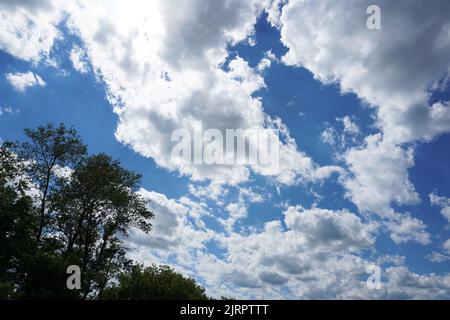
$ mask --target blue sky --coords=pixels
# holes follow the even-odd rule
[[[64,123],[75,128],[93,153],[104,152],[120,160],[124,167],[143,174],[141,194],[151,201],[150,206],[155,213],[154,230],[149,236],[132,229],[126,242],[132,259],[144,263],[166,263],[201,282],[213,297],[304,299],[329,298],[450,298],[450,118],[448,77],[450,69],[450,20],[439,6],[449,6],[445,0],[420,1],[408,7],[407,1],[376,1],[381,8],[382,30],[368,30],[365,21],[369,2],[349,0],[338,4],[332,1],[234,1],[228,6],[219,1],[147,2],[128,4],[122,1],[59,4],[53,0],[11,3],[0,1],[0,138],[4,140],[24,140],[23,129],[49,123]],[[242,128],[275,126],[282,131],[280,169],[269,174],[256,167],[177,166],[170,158],[170,133],[177,128],[193,125],[198,120],[210,128]],[[382,285],[380,289],[367,288],[368,266],[380,267]]]

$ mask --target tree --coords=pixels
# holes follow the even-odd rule
[[[46,227],[51,227],[51,222],[49,218],[47,202],[57,178],[58,178],[54,171],[58,168],[71,168],[81,161],[86,154],[86,146],[82,143],[80,138],[74,129],[67,129],[63,123],[56,129],[51,123],[46,126],[41,126],[34,130],[26,128],[25,133],[31,141],[23,143],[19,148],[18,153],[28,164],[28,173],[39,192],[39,205],[38,210],[39,220],[36,235],[36,242],[40,244],[43,233]]]
[[[33,129],[25,129],[29,141],[20,144],[6,143],[0,146],[0,298],[12,299],[83,298],[101,298],[103,290],[111,279],[132,264],[126,257],[126,250],[123,245],[123,238],[127,236],[130,227],[136,227],[150,233],[153,215],[148,209],[147,202],[136,192],[140,182],[141,176],[122,167],[119,162],[104,154],[88,156],[86,148],[75,130],[66,128],[63,124],[56,128],[51,124]],[[82,291],[69,291],[66,286],[66,270],[69,265],[78,265],[82,271]],[[59,174],[62,170],[69,174]]]
[[[67,263],[63,257],[56,252],[48,252],[36,251],[26,263],[26,269],[27,275],[24,282],[20,286],[17,291],[14,298],[40,300],[53,299],[51,300],[62,299],[66,300],[71,299],[80,299],[80,293],[75,290],[69,290],[66,285],[67,276]]]
[[[30,141],[22,144],[6,143],[0,145],[0,299],[197,299],[208,299],[203,288],[190,278],[186,278],[167,266],[153,266],[146,268],[140,265],[133,265],[131,260],[127,259],[123,239],[128,236],[129,229],[135,227],[147,233],[151,231],[153,214],[148,208],[148,202],[137,192],[142,176],[122,167],[119,162],[104,154],[88,155],[85,147],[75,130],[66,128],[62,124],[58,128],[48,125],[34,130],[25,130]],[[66,268],[72,264],[81,268],[81,292],[69,290],[66,286]],[[63,168],[70,174],[62,175],[57,173]]]
[[[30,197],[26,195],[27,183],[23,176],[24,167],[21,161],[11,150],[16,145],[9,143],[5,143],[0,146],[0,298],[6,299],[11,298],[15,295],[14,290],[17,284],[23,284],[25,278],[26,270],[25,266],[30,258],[35,252],[33,237],[36,222],[31,210],[32,206],[32,202]]]
[[[97,293],[100,297],[111,276],[117,273],[130,262],[125,258],[125,251],[122,244],[121,238],[128,236],[129,227],[136,227],[147,233],[151,230],[150,219],[154,217],[147,207],[147,202],[140,195],[135,192],[142,176],[122,168],[119,162],[113,160],[105,154],[100,154],[84,158],[82,162],[75,167],[69,181],[62,180],[57,191],[50,199],[52,204],[51,209],[56,221],[55,227],[64,247],[62,254],[69,264],[78,264],[81,268],[83,297],[87,298],[91,292]]]
[[[103,298],[107,299],[128,300],[207,300],[208,298],[205,293],[205,289],[199,285],[191,278],[184,278],[181,274],[177,273],[171,268],[167,266],[159,266],[153,265],[149,267],[145,268],[141,265],[134,265],[130,270],[121,274],[118,279],[118,284],[113,285],[105,289]]]

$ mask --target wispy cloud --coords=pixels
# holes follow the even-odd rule
[[[42,87],[46,86],[46,82],[38,75],[30,71],[29,72],[23,73],[8,73],[5,75],[7,80],[13,87],[16,91],[20,92],[24,92],[30,87],[39,86],[37,87]]]

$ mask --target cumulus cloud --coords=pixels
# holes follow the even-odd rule
[[[189,187],[189,192],[197,198],[208,199],[215,201],[219,204],[223,204],[222,199],[228,195],[229,189],[224,187],[221,183],[214,183],[212,182],[206,185],[189,184],[188,189]]]
[[[236,203],[231,203],[226,206],[226,210],[228,214],[228,218],[226,219],[221,219],[219,220],[225,227],[227,231],[232,231],[234,224],[239,220],[246,217],[248,208],[247,207],[244,203],[240,202]]]
[[[280,285],[285,284],[288,280],[288,278],[283,277],[276,273],[272,272],[264,272],[264,271],[259,274],[259,276],[260,280],[268,284],[275,285]]]
[[[415,199],[411,184],[404,179],[406,169],[412,165],[411,156],[402,155],[395,142],[403,142],[418,139],[428,139],[439,133],[450,129],[450,122],[444,124],[450,113],[448,107],[442,104],[428,106],[427,102],[429,86],[446,75],[450,66],[450,59],[446,53],[450,48],[448,37],[444,37],[450,26],[446,15],[438,8],[448,6],[447,1],[438,1],[431,4],[419,0],[405,7],[399,2],[385,1],[376,1],[382,9],[383,21],[383,30],[371,31],[365,27],[366,9],[370,3],[366,1],[348,1],[341,3],[325,0],[312,2],[293,0],[284,6],[281,18],[282,25],[281,30],[282,40],[289,50],[283,61],[288,64],[305,67],[312,71],[317,78],[326,83],[338,82],[343,92],[353,92],[369,104],[377,107],[379,125],[383,130],[384,136],[370,137],[366,150],[353,150],[348,154],[349,166],[355,168],[355,175],[360,176],[364,172],[398,171],[390,180],[401,183],[399,202],[407,202]],[[385,197],[378,196],[389,183],[383,182],[378,184],[369,177],[361,177],[360,181],[352,181],[358,184],[367,183],[375,197],[375,202],[384,203],[394,200],[389,187]],[[379,148],[380,153],[386,148],[390,148],[398,158],[404,158],[397,170],[390,167],[385,167],[379,156],[370,161],[374,151]],[[380,170],[358,170],[357,165],[363,166],[366,160],[379,164]],[[355,199],[358,205],[372,207],[369,198],[362,201]],[[353,189],[355,183],[349,183],[350,191],[355,198],[359,195]],[[368,156],[363,159],[354,159],[364,154]],[[416,65],[413,61],[421,61],[420,65]],[[347,120],[347,129],[352,128]],[[416,11],[420,10],[421,14],[417,16]],[[374,140],[378,140],[375,146]]]
[[[9,20],[2,33],[4,44],[1,48],[20,58],[35,61],[47,56],[58,36],[57,25],[64,15],[69,29],[81,39],[85,53],[75,46],[70,55],[75,68],[83,73],[86,69],[86,57],[97,74],[106,84],[107,94],[119,118],[116,134],[117,139],[144,156],[154,159],[159,166],[190,177],[194,181],[208,180],[217,183],[234,185],[248,180],[252,172],[262,175],[274,177],[279,183],[292,185],[304,181],[314,181],[324,179],[337,170],[330,168],[323,170],[309,157],[300,151],[292,138],[287,145],[280,140],[280,166],[275,168],[258,165],[201,165],[181,164],[172,157],[171,151],[175,144],[170,138],[173,131],[180,128],[193,130],[203,124],[203,129],[261,129],[280,125],[280,121],[273,121],[263,110],[261,101],[255,94],[266,87],[261,73],[276,59],[272,52],[267,52],[257,68],[253,69],[240,56],[227,62],[227,46],[243,41],[252,36],[257,17],[266,9],[273,8],[271,1],[194,1],[137,1],[131,6],[121,1],[108,1],[107,5],[103,1],[75,2],[63,5],[58,2],[48,0],[41,3],[34,1],[24,1],[14,5],[4,5],[0,10],[4,15],[13,14],[18,17]],[[28,37],[27,43],[33,48],[23,51],[15,50]],[[249,143],[255,146],[256,140],[250,139]],[[28,29],[26,21],[32,21]]]
[[[448,261],[450,261],[450,256],[442,253],[433,251],[433,252],[426,257],[428,260],[434,263],[442,263]]]
[[[448,261],[450,261],[450,238],[442,243],[442,252],[435,252],[435,251],[428,255],[427,258],[431,261],[435,263],[440,263]]]
[[[56,39],[58,38],[60,34],[56,26],[62,19],[62,8],[63,2],[54,0],[21,0],[17,1],[0,1],[0,48],[14,56],[26,60],[38,61],[48,56]]]
[[[376,225],[370,224],[364,225],[357,216],[347,211],[334,211],[322,209],[315,209],[306,210],[298,206],[296,207],[289,207],[285,212],[285,222],[288,228],[301,234],[308,246],[324,246],[331,249],[342,249],[347,250],[356,249],[360,249],[371,246],[374,241],[373,235]]]
[[[260,72],[261,72],[271,67],[272,63],[277,62],[278,62],[278,59],[272,51],[268,51],[264,53],[264,56],[258,64],[257,66],[257,70]]]
[[[223,132],[227,129],[261,129],[279,124],[263,113],[261,100],[253,95],[266,87],[261,73],[275,57],[268,52],[257,68],[253,69],[240,57],[227,61],[227,45],[243,41],[252,35],[255,21],[266,5],[266,1],[234,1],[227,3],[220,1],[170,1],[140,2],[133,6],[129,6],[119,1],[110,1],[105,9],[103,3],[92,1],[82,7],[72,8],[68,20],[69,28],[83,40],[87,55],[94,69],[106,83],[109,98],[119,116],[119,121],[116,133],[117,139],[143,155],[154,159],[158,165],[169,170],[175,170],[195,181],[209,180],[215,183],[237,184],[248,180],[252,172],[267,176],[273,176],[282,184],[296,184],[299,180],[310,181],[326,178],[315,173],[319,168],[310,157],[299,151],[293,139],[287,144],[277,141],[280,146],[280,167],[276,168],[257,165],[239,166],[181,164],[172,157],[171,151],[175,144],[170,138],[172,132],[180,127],[192,130],[202,125],[204,129],[215,128]],[[104,11],[111,12],[108,16],[103,15]],[[255,144],[255,140],[250,140],[249,144]]]
[[[365,29],[367,1],[351,0],[339,3],[331,0],[218,1],[136,1],[131,5],[120,0],[73,2],[26,0],[0,3],[0,49],[22,59],[34,62],[47,58],[60,34],[57,27],[65,16],[70,31],[80,38],[81,45],[73,47],[70,57],[75,69],[83,73],[90,67],[106,86],[106,93],[118,117],[116,138],[140,154],[153,159],[158,166],[191,177],[190,196],[173,199],[153,191],[141,190],[155,216],[153,231],[149,236],[133,228],[127,241],[130,257],[145,263],[170,263],[178,269],[201,280],[212,295],[248,298],[414,298],[426,297],[449,298],[450,275],[418,275],[405,268],[403,256],[379,256],[374,247],[377,234],[386,229],[396,244],[412,241],[427,245],[431,238],[424,223],[411,215],[398,213],[390,207],[417,203],[420,199],[409,179],[408,171],[414,164],[414,148],[403,143],[419,140],[426,141],[450,129],[450,112],[446,101],[429,104],[429,90],[442,90],[448,82],[445,78],[449,69],[450,29],[446,13],[450,7],[446,0],[437,0],[433,3],[417,0],[406,6],[399,1],[377,1],[382,8],[383,28],[380,32]],[[352,117],[336,118],[342,132],[331,132],[329,142],[344,141],[346,150],[341,154],[348,171],[338,166],[319,166],[299,148],[281,119],[267,116],[258,93],[266,88],[263,72],[279,59],[268,51],[254,69],[242,57],[229,57],[226,47],[253,38],[256,19],[265,10],[269,21],[281,31],[282,41],[289,50],[282,60],[286,65],[306,67],[323,83],[339,83],[342,92],[353,92],[376,112],[376,126],[381,132],[366,137],[362,144],[355,146],[361,131]],[[195,129],[200,126],[222,130],[274,128],[280,131],[280,165],[277,169],[258,166],[212,166],[180,164],[171,158],[171,132],[179,128]],[[237,229],[236,222],[247,216],[249,203],[261,203],[268,196],[258,190],[240,187],[238,200],[225,199],[228,189],[224,184],[237,185],[250,180],[252,173],[270,177],[278,184],[293,185],[298,183],[322,180],[337,172],[349,198],[363,215],[359,216],[349,211],[289,206],[282,214],[282,218],[267,222],[262,228]],[[383,266],[383,285],[381,290],[368,290],[366,268],[375,262]],[[225,219],[211,215],[205,200],[212,200],[224,208]],[[448,206],[447,199],[429,195],[431,202],[444,210]],[[38,75],[28,72],[26,83],[46,85]],[[224,233],[209,228],[208,219],[225,225]],[[443,242],[441,258],[449,253],[448,242]],[[381,222],[372,221],[372,212],[383,218]],[[29,84],[18,84],[18,88],[26,89]]]
[[[356,205],[361,212],[367,214],[374,213],[384,219],[386,227],[392,239],[397,245],[411,241],[426,245],[431,242],[430,235],[426,230],[426,226],[422,221],[407,214],[401,214],[395,211],[390,207],[394,205],[415,204],[420,202],[420,198],[409,178],[408,169],[414,165],[413,149],[406,150],[385,140],[379,135],[372,135],[365,138],[365,143],[362,147],[349,149],[344,155],[344,159],[349,167],[350,173],[341,177],[341,181],[347,191],[347,195]]]
[[[341,118],[337,118],[336,120],[342,123],[344,128],[344,132],[347,133],[351,135],[358,135],[360,132],[360,130],[357,124],[353,121],[351,117],[347,116],[345,116]]]
[[[347,211],[334,211],[316,208],[308,209],[297,206],[288,208],[284,213],[284,222],[288,229],[283,229],[281,221],[276,220],[266,223],[263,230],[247,234],[231,233],[227,235],[218,235],[218,240],[222,248],[227,251],[226,260],[220,263],[224,276],[218,273],[208,275],[206,266],[199,270],[199,274],[205,277],[212,287],[221,286],[235,295],[253,298],[270,297],[274,298],[287,297],[282,292],[287,289],[291,291],[293,297],[299,298],[312,297],[318,298],[321,294],[325,295],[325,288],[333,282],[348,262],[355,259],[359,265],[357,274],[364,272],[363,262],[354,253],[370,248],[373,243],[377,225],[364,223],[355,215]],[[218,270],[218,262],[213,259],[204,257],[211,269]],[[240,274],[238,278],[229,277],[230,274]],[[258,286],[258,292],[250,289]],[[226,278],[226,283],[218,284]],[[323,264],[329,265],[328,270]],[[328,292],[329,296],[336,294]],[[359,288],[364,284],[360,283]]]
[[[266,197],[257,191],[254,190],[250,188],[244,188],[244,187],[239,189],[239,194],[241,201],[245,201],[251,203],[261,203],[265,200],[270,197],[270,195],[266,196]]]
[[[430,193],[432,194],[429,194],[429,198],[432,205],[440,207],[442,216],[450,223],[450,198],[442,197],[434,193]]]
[[[352,0],[338,3],[330,0],[307,1],[301,0],[290,0],[282,7],[277,25],[280,29],[282,41],[289,50],[282,60],[288,65],[307,68],[323,83],[337,83],[343,93],[353,92],[367,105],[374,109],[376,116],[376,126],[381,132],[366,137],[364,145],[349,148],[343,157],[351,173],[340,180],[347,190],[347,195],[362,212],[375,213],[385,217],[394,214],[391,205],[413,204],[420,200],[408,176],[408,169],[414,165],[414,152],[411,146],[405,149],[404,144],[415,141],[428,141],[439,134],[450,131],[450,108],[447,101],[430,102],[430,90],[445,85],[450,68],[450,36],[450,21],[444,11],[450,10],[450,4],[444,0],[430,2],[423,0],[409,2],[381,0],[373,2]],[[369,30],[366,26],[366,10],[371,3],[381,7],[382,30]],[[322,134],[322,139],[329,143],[336,143],[336,132],[329,129]],[[347,131],[357,131],[346,119],[342,119]],[[398,230],[398,222],[393,221],[390,230]],[[410,225],[411,219],[406,217],[401,225]],[[418,230],[424,228],[416,220]],[[426,244],[426,237],[419,241]]]
[[[349,116],[343,116],[345,117],[335,119],[340,128],[333,126],[331,126],[328,122],[326,127],[322,133],[320,137],[322,141],[332,146],[336,151],[341,152],[349,147],[354,146],[359,144],[359,138],[361,134],[360,129],[353,119]],[[338,152],[337,157],[338,158],[342,157]]]
[[[30,71],[29,72],[23,73],[8,73],[5,75],[8,82],[13,86],[16,91],[23,92],[27,90],[27,88],[37,86],[42,87],[46,86],[46,82],[38,75]]]
[[[408,270],[404,265],[405,257],[382,255],[373,260],[362,258],[364,252],[373,252],[372,248],[378,231],[378,224],[365,221],[347,210],[335,211],[318,208],[306,209],[300,206],[289,206],[283,213],[284,219],[267,222],[261,230],[239,233],[232,230],[226,234],[214,232],[206,225],[198,227],[190,212],[196,211],[201,220],[208,216],[207,209],[203,204],[191,201],[170,199],[159,193],[141,190],[142,195],[152,201],[150,207],[155,214],[154,231],[149,236],[133,230],[128,241],[129,252],[130,257],[145,264],[158,263],[167,263],[204,283],[209,294],[214,297],[227,296],[239,298],[270,298],[321,299],[332,298],[343,299],[406,298],[410,299],[424,297],[448,298],[450,284],[448,275],[418,275]],[[369,290],[366,285],[367,267],[375,263],[382,267],[382,288],[378,290]],[[217,246],[218,250],[211,251],[205,250],[208,245]]]
[[[83,74],[89,72],[89,67],[86,54],[84,50],[78,46],[74,46],[70,54],[70,58],[73,65],[74,69]]]
[[[202,280],[206,285],[210,294],[217,296],[225,295],[239,297],[270,297],[287,298],[285,289],[292,290],[296,297],[331,297],[340,295],[346,289],[340,288],[327,292],[338,278],[345,275],[344,282],[349,281],[348,286],[354,285],[358,288],[364,288],[365,282],[358,280],[358,276],[365,272],[365,262],[355,254],[373,246],[377,225],[363,222],[355,215],[347,211],[334,211],[322,209],[305,209],[299,206],[288,208],[284,213],[284,219],[287,229],[283,230],[281,221],[275,220],[267,223],[263,230],[246,234],[231,232],[224,234],[213,232],[206,226],[198,227],[191,218],[195,203],[187,205],[187,201],[170,199],[159,193],[141,190],[141,194],[150,201],[150,208],[155,213],[154,230],[151,235],[145,235],[136,230],[132,230],[128,243],[131,257],[147,264],[158,262],[171,263],[177,268]],[[204,249],[212,240],[227,253],[222,259]],[[204,211],[198,214],[204,217],[208,214]],[[197,203],[197,207],[205,208]]]
[[[68,21],[70,26],[83,40],[92,64],[105,81],[111,101],[119,115],[119,122],[115,137],[143,155],[155,159],[157,164],[170,170],[178,170],[181,174],[190,176],[195,180],[215,179],[221,182],[236,183],[249,176],[248,168],[242,167],[230,168],[223,166],[204,166],[178,165],[170,155],[174,144],[170,138],[172,132],[179,128],[193,129],[202,123],[205,129],[211,128],[262,127],[263,115],[259,101],[249,96],[249,91],[259,88],[263,83],[258,76],[241,82],[234,79],[238,71],[248,71],[241,62],[231,63],[231,75],[216,66],[226,57],[225,44],[245,39],[251,29],[258,10],[255,2],[249,2],[228,6],[221,2],[196,3],[163,1],[159,2],[140,2],[131,7],[120,1],[110,1],[107,6],[108,16],[103,15],[104,3],[92,2],[83,7],[73,11]],[[197,30],[209,30],[203,34]],[[223,10],[227,11],[229,15],[223,15]]]
[[[443,246],[444,251],[448,254],[450,254],[450,239],[449,239],[445,241],[442,246]]]
[[[448,297],[449,275],[417,275],[403,266],[405,259],[399,256],[389,256],[383,255],[374,261],[362,258],[360,253],[365,250],[371,250],[377,231],[377,224],[362,221],[359,217],[347,211],[335,211],[317,208],[306,209],[298,205],[286,209],[284,213],[284,222],[287,228],[283,229],[281,221],[275,220],[267,223],[263,230],[249,234],[241,234],[233,233],[219,238],[222,247],[227,253],[225,261],[202,255],[198,272],[211,287],[221,287],[225,294],[249,298],[287,298],[306,299],[335,298],[339,299],[408,298],[426,297],[431,292],[438,298]],[[369,290],[366,285],[367,267],[377,262],[382,268],[383,283],[380,290]],[[211,270],[223,270],[224,276],[216,272]],[[438,281],[442,281],[438,287],[434,287]],[[230,277],[236,273],[240,277]]]
[[[448,55],[450,48],[450,22],[445,12],[449,9],[450,4],[445,0],[430,2],[422,0],[406,4],[400,1],[379,0],[374,2],[382,9],[382,30],[369,30],[366,26],[366,9],[374,1],[359,1],[355,0],[336,3],[330,0],[309,1],[293,0],[283,7],[281,18],[281,33],[283,42],[290,50],[282,60],[289,65],[302,66],[312,71],[317,78],[326,83],[339,82],[342,92],[353,92],[370,105],[377,107],[378,124],[383,129],[387,139],[402,142],[418,139],[429,139],[438,134],[450,130],[450,109],[444,102],[428,106],[428,89],[447,75],[450,67],[450,59]]]
[[[189,244],[191,248],[201,247],[201,243],[208,238],[208,234],[203,229],[200,223],[200,227],[195,223],[201,216],[207,214],[204,207],[199,204],[181,199],[177,200],[169,199],[164,195],[142,189],[140,192],[141,196],[150,202],[149,209],[155,214],[155,218],[153,222],[154,228],[150,236],[148,236],[138,229],[132,229],[130,238],[133,245],[138,246],[145,246],[149,248],[161,250],[167,254],[170,252],[175,253],[185,240],[192,237]]]
[[[419,243],[423,245],[431,244],[431,238],[430,234],[426,230],[426,225],[422,221],[407,214],[395,214],[395,216],[386,223],[386,227],[391,233],[391,237],[393,241],[397,244],[401,244],[410,241],[414,241]]]
[[[352,148],[345,153],[344,157],[351,173],[350,175],[342,178],[342,182],[348,191],[348,196],[358,207],[363,212],[371,212],[376,213],[382,216],[389,215],[391,203],[395,203],[399,205],[406,204],[413,204],[420,201],[419,196],[409,179],[408,169],[413,166],[414,162],[412,149],[405,150],[402,148],[384,140],[380,134],[368,136],[365,140],[365,146],[358,148]]]
[[[391,267],[386,270],[386,273],[388,281],[386,284],[385,297],[388,299],[428,299],[431,295],[435,299],[448,299],[450,290],[450,274],[444,275],[438,275],[434,274],[424,275],[417,274],[412,272],[402,265],[397,267]]]

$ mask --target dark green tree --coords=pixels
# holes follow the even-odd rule
[[[86,155],[86,147],[83,143],[75,130],[66,128],[64,124],[60,124],[57,128],[52,123],[45,126],[41,126],[34,130],[26,128],[25,133],[30,141],[24,142],[18,150],[18,153],[23,160],[27,161],[28,166],[28,174],[34,185],[39,191],[38,199],[39,198],[37,211],[38,213],[38,223],[36,233],[36,241],[39,245],[43,234],[46,230],[51,232],[52,223],[51,216],[48,210],[48,199],[51,195],[58,177],[55,171],[59,168],[72,168],[82,160]]]
[[[122,168],[119,162],[113,160],[105,154],[100,154],[85,158],[80,164],[76,166],[70,180],[61,182],[58,191],[50,198],[52,205],[51,210],[56,220],[56,229],[64,247],[62,254],[69,264],[75,264],[80,266],[82,273],[83,298],[88,298],[90,294],[95,293],[100,297],[111,276],[118,273],[122,269],[126,267],[129,262],[125,257],[125,251],[121,239],[127,236],[130,227],[136,227],[146,232],[150,232],[151,228],[150,219],[154,216],[148,209],[147,202],[136,191],[142,176]]]
[[[21,144],[3,143],[0,147],[0,299],[204,299],[208,299],[203,288],[190,278],[186,278],[167,266],[154,266],[146,268],[134,264],[127,258],[123,240],[127,237],[130,228],[135,227],[147,233],[151,231],[153,214],[148,208],[148,202],[137,193],[141,176],[122,167],[119,162],[104,154],[88,155],[85,147],[75,130],[60,126],[47,125],[33,130],[25,130],[29,141]],[[69,265],[77,265],[81,268],[82,291],[68,290],[66,286],[66,270]],[[66,175],[57,174],[62,168],[70,174]]]
[[[80,292],[76,290],[69,290],[66,285],[67,276],[66,272],[68,264],[63,257],[57,252],[49,252],[47,249],[47,252],[37,251],[35,253],[26,263],[27,276],[17,292],[15,298],[25,299],[42,300],[53,299],[51,300],[64,299],[81,299]]]
[[[26,179],[24,179],[24,167],[18,156],[11,151],[16,145],[9,143],[5,143],[0,146],[0,298],[5,299],[9,299],[15,296],[15,288],[17,284],[23,284],[25,278],[26,270],[25,265],[35,251],[35,243],[33,238],[36,222],[31,210],[32,206],[31,198],[26,195],[27,185]]]
[[[104,299],[119,300],[207,300],[208,298],[205,293],[205,289],[199,285],[191,278],[187,278],[176,272],[171,268],[167,266],[158,266],[154,265],[146,268],[140,265],[135,265],[127,272],[123,272],[118,279],[118,284],[112,285],[104,290]]]
[[[0,216],[3,234],[7,235],[1,246],[7,251],[13,251],[14,255],[4,256],[4,262],[1,266],[8,266],[9,274],[14,274],[13,286],[15,298],[51,298],[69,296],[73,295],[60,280],[65,277],[64,263],[60,255],[61,244],[55,236],[54,220],[50,210],[49,199],[57,187],[57,183],[60,179],[57,173],[58,169],[72,168],[86,156],[86,148],[74,129],[67,129],[62,123],[58,128],[50,124],[33,130],[26,128],[25,133],[29,140],[21,144],[5,143],[3,149],[4,159],[2,166],[4,172],[13,170],[13,178],[7,178],[10,188],[6,190],[10,197],[2,200],[2,211]]]

